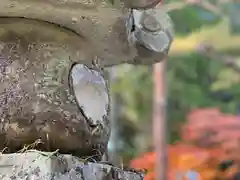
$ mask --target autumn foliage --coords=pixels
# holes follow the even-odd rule
[[[185,172],[192,169],[199,172],[201,180],[212,180],[221,179],[228,180],[233,179],[234,175],[239,171],[240,159],[240,152],[239,154],[240,146],[240,117],[222,113],[217,109],[212,108],[208,109],[197,109],[188,114],[187,121],[182,127],[181,132],[181,141],[176,144],[168,146],[168,174],[169,180],[175,180],[177,173]],[[155,180],[155,166],[156,154],[153,152],[149,152],[138,158],[131,161],[131,166],[137,169],[144,169],[148,170],[145,180]],[[228,162],[233,161],[233,165],[226,169],[221,169],[220,166],[223,162]]]

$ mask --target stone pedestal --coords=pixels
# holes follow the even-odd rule
[[[49,153],[32,150],[25,153],[21,153],[5,154],[0,155],[0,179],[5,180],[55,180],[121,180],[143,180],[143,175],[140,173],[128,171],[125,171],[120,168],[111,166],[106,164],[97,163],[93,163],[87,162],[87,159],[80,159],[76,157],[70,155],[58,154],[57,152]]]

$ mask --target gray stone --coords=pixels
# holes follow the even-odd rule
[[[105,164],[95,163],[91,163],[73,156],[61,154],[44,152],[32,150],[31,151],[24,153],[4,154],[0,155],[0,176],[2,180],[14,180],[12,179],[21,180],[143,180],[143,174],[136,172],[128,171],[124,171],[123,169]]]
[[[71,35],[69,31],[69,36],[74,37],[74,40],[68,42],[77,49],[85,49],[85,56],[93,55],[100,58],[102,66],[110,66],[126,62],[136,64],[152,64],[162,60],[167,56],[169,48],[163,51],[165,52],[156,52],[139,47],[138,43],[129,46],[126,35],[126,31],[132,29],[132,27],[125,27],[126,18],[132,11],[127,7],[122,6],[120,0],[13,0],[1,0],[0,5],[0,18],[3,17],[15,18],[24,17],[24,19],[30,19],[41,22],[48,22],[55,25],[60,26],[59,30],[62,31],[65,29],[71,30]],[[148,9],[152,10],[159,2],[159,0],[123,0],[129,3],[135,7],[138,6],[144,7],[146,4]],[[166,30],[167,35],[171,33],[171,28],[168,26],[173,22],[169,21],[163,25]],[[157,17],[159,20],[166,19],[167,13],[163,13]],[[19,23],[15,25],[16,30],[21,31]],[[169,41],[168,47],[171,45],[171,37],[168,35]],[[20,19],[11,19],[16,22],[21,21]],[[114,2],[114,5],[108,2],[110,1]],[[41,29],[41,35],[45,30]],[[87,52],[91,50],[89,55]],[[91,60],[90,56],[87,60]],[[167,43],[164,40],[163,44]],[[140,54],[143,50],[144,52]]]

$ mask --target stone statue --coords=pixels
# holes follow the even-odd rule
[[[39,139],[42,140],[34,148],[47,151],[53,151],[57,149],[62,153],[69,153],[79,156],[91,156],[98,160],[106,150],[110,133],[109,116],[109,100],[108,86],[103,74],[103,68],[123,63],[142,64],[151,64],[163,60],[167,55],[173,39],[173,30],[171,21],[163,9],[154,7],[160,2],[151,0],[136,0],[110,3],[105,1],[95,0],[90,1],[85,0],[1,0],[0,5],[0,118],[0,150],[5,148],[5,152],[16,152]]]

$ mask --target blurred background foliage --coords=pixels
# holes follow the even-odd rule
[[[176,180],[179,173],[186,172],[190,170],[194,170],[198,172],[200,176],[196,180],[238,180],[240,173],[240,161],[239,154],[240,142],[239,144],[240,136],[240,130],[239,132],[240,124],[239,117],[234,115],[223,113],[217,108],[201,108],[199,109],[195,109],[188,113],[186,122],[181,127],[181,141],[173,144],[169,144],[167,148],[168,156],[168,170],[167,175],[169,180]],[[156,180],[156,152],[149,152],[131,161],[130,165],[137,169],[145,169],[148,171],[145,177],[145,180]]]
[[[211,59],[196,52],[196,47],[200,42],[210,42],[219,54],[235,56],[237,65],[240,54],[240,36],[231,34],[231,26],[229,18],[226,14],[222,15],[216,14],[195,5],[189,5],[172,11],[169,14],[173,20],[175,26],[176,36],[168,59],[167,76],[168,94],[167,117],[169,125],[170,138],[169,143],[171,144],[181,139],[179,132],[180,126],[186,122],[186,115],[195,108],[218,107],[223,113],[240,114],[240,74],[217,59]],[[116,94],[121,100],[119,104],[122,110],[118,120],[119,135],[122,143],[118,150],[121,154],[125,163],[128,163],[130,159],[144,152],[152,150],[152,115],[153,93],[152,67],[146,66],[133,66],[127,64],[115,67],[117,76],[112,86],[112,93]],[[211,2],[218,5],[224,12],[228,13],[230,4],[219,4],[217,0]],[[176,0],[164,1],[167,3],[181,2]]]

